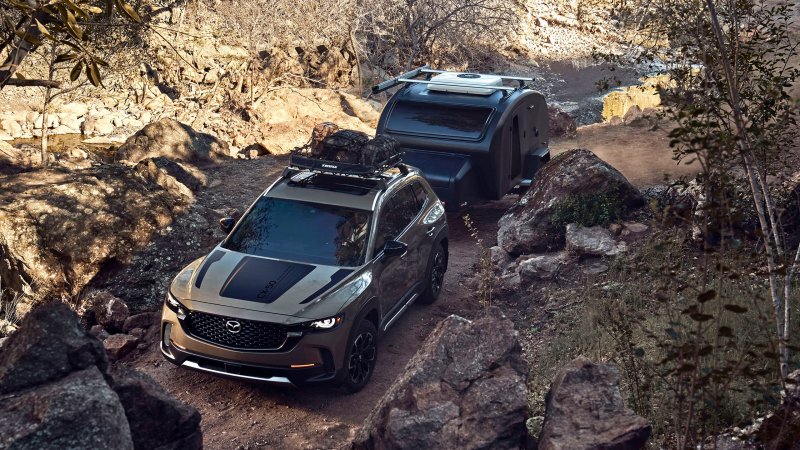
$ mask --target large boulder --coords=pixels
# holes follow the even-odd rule
[[[596,364],[584,357],[578,357],[558,372],[552,384],[547,397],[545,418],[538,444],[538,450],[582,450],[617,449],[634,450],[644,448],[651,432],[651,427],[645,419],[625,408],[619,389],[619,373],[614,365],[604,364]]]
[[[147,375],[124,367],[118,367],[112,373],[112,385],[125,411],[133,440],[136,449],[176,449],[189,450],[202,448],[202,434],[200,428],[201,416],[197,410],[170,397],[163,388]]]
[[[457,316],[450,316],[440,323],[367,418],[352,443],[353,449],[403,449],[438,448],[445,444],[449,447],[462,449],[505,448],[519,448],[525,435],[527,369],[513,324],[493,308],[486,316],[472,322]]]
[[[64,377],[70,373],[90,367],[98,367],[104,372],[109,365],[102,344],[77,326],[78,317],[65,303],[54,302],[38,308],[24,318],[18,330],[9,337],[0,354],[0,394],[5,394],[34,386]]]
[[[24,313],[36,302],[51,295],[74,296],[98,273],[107,262],[124,262],[136,251],[148,243],[155,232],[167,226],[189,203],[181,196],[173,195],[138,175],[134,169],[117,165],[99,165],[89,169],[70,172],[56,169],[41,170],[0,177],[0,278],[5,289],[28,294],[22,299],[18,312]]]
[[[173,119],[164,118],[149,124],[127,139],[125,143],[117,150],[116,159],[138,162],[146,158],[162,156],[172,159],[178,159],[188,162],[200,163],[209,161],[220,156],[228,156],[228,145],[212,135],[198,132],[190,127]]]
[[[499,221],[498,244],[507,252],[513,256],[560,249],[564,247],[565,225],[554,223],[554,216],[563,210],[564,204],[581,205],[585,199],[599,199],[604,203],[602,208],[611,208],[622,213],[643,205],[642,197],[636,188],[632,186],[622,174],[586,149],[573,149],[557,156],[541,168],[528,192],[514,205],[505,214]]]
[[[548,108],[549,130],[549,134],[551,138],[556,137],[565,137],[569,138],[577,136],[577,124],[574,117],[556,107],[550,106]]]
[[[31,390],[0,397],[0,448],[39,449],[134,449],[129,425],[118,397],[106,382],[103,375],[97,367],[92,366],[69,374],[61,379]]]
[[[111,373],[102,344],[80,327],[77,315],[63,302],[50,302],[35,308],[23,321],[20,328],[4,342],[0,358],[0,448],[72,449],[95,448],[134,449],[198,449],[203,447],[199,413],[192,407],[174,400],[151,378],[129,369],[119,368]]]

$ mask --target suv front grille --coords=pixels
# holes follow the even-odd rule
[[[247,320],[214,315],[194,311],[189,314],[184,323],[187,331],[190,335],[205,341],[228,348],[251,350],[272,350],[280,348],[287,339],[288,327],[280,324]],[[235,323],[239,323],[239,327],[235,327]]]

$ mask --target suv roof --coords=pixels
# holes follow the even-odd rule
[[[408,170],[402,170],[396,167],[390,169],[375,177],[366,177],[341,175],[304,170],[287,170],[281,179],[264,194],[270,197],[337,205],[358,209],[373,210],[378,196],[401,181],[419,175],[419,171],[415,168],[408,166],[404,166]]]

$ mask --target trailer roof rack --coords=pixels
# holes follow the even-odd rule
[[[507,93],[527,87],[527,83],[534,80],[530,77],[526,77],[497,75],[476,74],[474,75],[500,78],[504,81],[514,81],[518,82],[518,87],[504,86],[476,86],[472,84],[446,81],[442,81],[430,80],[434,74],[461,73],[432,69],[428,65],[424,65],[399,76],[383,82],[372,87],[372,94],[377,94],[402,84],[408,84],[421,83],[431,85],[446,87],[469,88],[476,88],[490,90],[503,90]],[[425,79],[421,80],[416,78],[425,74]]]

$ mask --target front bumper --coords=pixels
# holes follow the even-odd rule
[[[169,361],[179,366],[230,378],[260,382],[301,385],[310,384],[335,384],[343,373],[342,369],[348,336],[349,324],[346,320],[333,330],[321,332],[306,332],[296,341],[276,351],[249,351],[228,349],[194,337],[187,332],[175,312],[164,305],[162,312],[160,349],[163,356]],[[230,314],[231,318],[252,319],[241,314]]]

